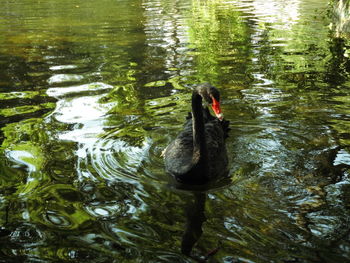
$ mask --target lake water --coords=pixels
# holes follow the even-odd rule
[[[333,31],[329,24],[340,24],[331,17],[332,5],[324,0],[191,0],[101,0],[19,1],[1,0],[0,17],[0,262],[201,262],[207,257],[207,262],[239,263],[281,262],[285,263],[350,262],[350,58],[350,43],[345,34]],[[229,178],[204,191],[180,190],[165,172],[161,152],[181,129],[190,106],[191,90],[195,84],[209,82],[220,89],[225,118],[231,122],[231,130],[226,143],[229,157]]]

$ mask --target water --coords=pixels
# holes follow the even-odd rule
[[[0,16],[0,262],[196,262],[210,253],[208,262],[350,262],[349,214],[350,116],[349,43],[345,33],[330,30],[332,4],[317,0],[270,1],[254,0],[210,1],[113,0],[91,1],[32,1],[1,1]],[[204,192],[177,189],[173,182],[165,172],[161,152],[180,130],[188,110],[192,85],[208,81],[221,90],[224,116],[231,121],[231,129],[227,143],[230,165],[229,179],[216,184]]]

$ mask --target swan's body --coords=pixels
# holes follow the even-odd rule
[[[206,183],[211,179],[226,174],[228,161],[225,144],[225,140],[228,130],[228,121],[222,120],[223,118],[219,104],[220,95],[216,89],[208,84],[199,85],[192,95],[192,113],[185,123],[183,131],[178,135],[176,139],[169,144],[164,153],[165,163],[166,170],[179,182],[189,184],[202,184]],[[211,104],[218,118],[212,116],[207,107],[203,108],[202,103],[203,98]]]

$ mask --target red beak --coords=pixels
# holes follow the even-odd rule
[[[214,112],[217,118],[221,121],[222,121],[224,117],[220,107],[220,105],[219,101],[217,101],[212,95],[211,97],[212,101],[212,105],[211,105]]]

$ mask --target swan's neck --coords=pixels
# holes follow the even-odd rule
[[[207,165],[208,154],[207,149],[205,134],[205,130],[203,114],[202,99],[202,97],[196,92],[195,91],[192,95],[192,121],[193,129],[193,160],[197,162],[198,162],[199,165]]]

